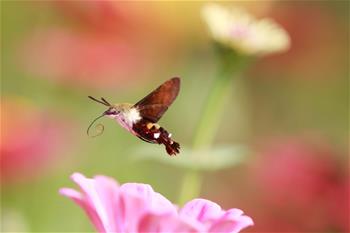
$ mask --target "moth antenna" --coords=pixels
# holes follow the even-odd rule
[[[108,106],[112,106],[111,105],[107,100],[106,102],[106,98],[105,100],[102,96],[101,99],[104,103],[108,104]]]
[[[87,135],[90,137],[95,137],[99,136],[103,133],[104,129],[104,125],[102,124],[97,124],[95,127],[95,128],[97,132],[98,133],[94,135],[90,135],[90,133],[89,135],[90,129],[95,122],[99,119],[101,118],[106,114],[102,114],[102,115],[96,118],[92,121],[87,129]]]
[[[87,97],[93,100],[93,101],[97,102],[106,106],[110,106],[111,105],[107,102],[104,102],[95,98],[91,96],[89,96]]]

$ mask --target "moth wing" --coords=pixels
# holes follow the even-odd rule
[[[141,111],[141,116],[146,118],[154,122],[154,123],[158,121],[173,102],[176,98],[179,92],[180,88],[180,78],[175,77],[165,82],[156,89],[149,94],[134,105],[136,107]]]
[[[142,118],[146,119],[154,123],[156,123],[162,116],[166,111],[168,108],[169,107],[163,104],[152,104],[150,105],[145,105],[137,107]]]

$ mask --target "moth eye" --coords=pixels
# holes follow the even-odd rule
[[[110,109],[105,112],[107,115],[118,115],[119,113],[120,112],[113,109]]]

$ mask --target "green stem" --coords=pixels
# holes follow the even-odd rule
[[[182,184],[180,191],[178,203],[182,205],[191,199],[198,196],[201,188],[202,180],[200,175],[198,171],[194,170],[189,170],[184,176]]]
[[[193,146],[194,149],[199,149],[202,147],[209,147],[213,140],[220,122],[220,117],[224,111],[225,103],[226,98],[230,92],[232,84],[232,74],[229,70],[224,69],[219,77],[215,79],[215,82],[206,102],[204,109],[198,124],[194,139]]]
[[[226,55],[225,53],[222,60],[223,62],[220,68],[220,75],[215,80],[212,88],[207,99],[194,137],[193,148],[195,150],[211,146],[217,130],[220,124],[220,118],[225,108],[226,98],[231,91],[233,76],[237,75],[242,69],[242,60],[238,59],[235,60],[236,64],[232,64],[232,57]],[[179,204],[183,204],[187,201],[195,197],[199,196],[202,182],[202,178],[198,170],[192,169],[185,174],[180,193],[179,200]]]

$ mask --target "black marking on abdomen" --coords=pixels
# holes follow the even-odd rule
[[[166,148],[167,153],[170,155],[175,155],[180,152],[179,151],[180,147],[179,143],[176,142],[172,140],[169,133],[162,127],[158,127],[148,120],[143,119],[133,125],[133,130],[137,135],[138,137],[144,141],[151,143],[164,144]],[[152,127],[148,127],[147,124],[152,124]]]

